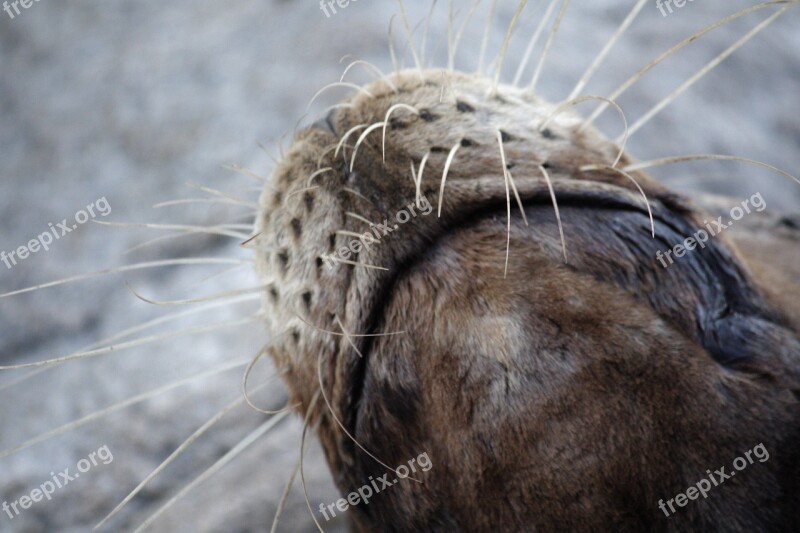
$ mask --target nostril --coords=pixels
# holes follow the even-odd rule
[[[334,125],[335,119],[336,109],[332,109],[325,118],[320,119],[313,123],[311,127],[321,129],[329,132],[335,135],[336,134]]]

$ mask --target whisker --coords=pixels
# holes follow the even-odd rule
[[[369,134],[377,129],[382,127],[384,124],[383,122],[379,122],[368,127],[362,134],[358,140],[354,148],[350,168],[350,172],[353,172],[357,152],[360,146]]]
[[[335,234],[339,235],[352,237],[357,239],[362,237],[364,235],[355,232],[344,230],[338,230],[334,232],[336,233]]]
[[[623,121],[624,131],[620,140],[616,141],[622,145],[612,166],[616,167],[624,154],[629,136],[628,122],[625,114],[621,107],[615,102],[604,97],[593,95],[586,95],[588,96],[578,97],[573,99],[559,104],[553,112],[542,124],[539,129],[539,132],[543,132],[552,120],[567,107],[576,105],[589,100],[600,100],[614,107],[618,112]],[[578,130],[579,133],[589,124],[585,122]]]
[[[569,0],[563,0],[562,4],[550,33],[544,47],[544,49],[536,69],[529,85],[529,91],[534,92],[547,57],[564,15],[569,4]]]
[[[783,5],[789,3],[794,4],[796,0],[789,1],[785,0],[777,0],[763,3],[743,9],[725,17],[695,33],[672,47],[660,55],[638,71],[610,94],[609,99],[616,101],[624,93],[644,76],[644,75],[669,57],[706,34],[728,23],[752,12],[772,6],[779,5]],[[609,106],[603,104],[587,119],[587,123],[593,123]]]
[[[300,468],[300,460],[299,458],[286,484],[283,492],[278,504],[276,512],[270,531],[270,533],[277,533],[277,528],[279,523],[279,519],[283,512],[291,490]]]
[[[376,75],[378,79],[384,81],[396,94],[398,91],[396,85],[389,80],[387,76],[377,67],[373,64],[367,61],[358,59],[352,62],[348,65],[341,76],[340,81],[343,82],[346,75],[355,65],[363,65]]]
[[[229,297],[260,292],[267,288],[269,285],[264,285],[229,291],[208,296],[189,299],[166,301],[155,300],[146,298],[140,294],[127,283],[126,286],[134,296],[148,304],[160,306],[176,306],[218,300]]]
[[[409,24],[406,11],[403,0],[398,0],[404,25],[407,33],[408,44],[415,62],[416,67],[420,72],[420,77],[422,72],[422,66],[418,55],[413,43],[413,36],[411,28]]]
[[[207,265],[236,264],[251,263],[253,260],[208,257],[206,258],[186,258],[155,261],[138,263],[104,270],[91,273],[73,276],[5,293],[0,295],[0,299],[26,293],[84,280],[103,275],[167,266],[194,265]]]
[[[368,127],[368,124],[360,124],[355,126],[346,132],[336,147],[334,155],[334,160],[338,155],[339,151],[343,146],[346,142],[350,135],[354,133],[360,129]],[[346,163],[346,155],[343,150],[343,157]]]
[[[287,406],[279,410],[266,410],[258,407],[251,401],[247,385],[250,374],[257,363],[267,352],[262,348],[251,361],[247,365],[243,378],[242,387],[244,399],[248,406],[259,413],[271,415],[278,414],[297,407],[297,405]],[[276,376],[274,375],[267,382],[271,381]]]
[[[344,333],[336,332],[321,328],[303,318],[299,313],[295,312],[295,316],[302,322],[320,332],[330,334],[335,336],[344,337],[345,335]],[[353,338],[374,337],[381,337],[398,335],[407,333],[404,331],[400,331],[398,332],[385,333],[375,334],[349,334],[349,336]]]
[[[132,397],[128,399],[97,411],[30,439],[15,447],[0,451],[0,458],[6,457],[39,443],[87,424],[105,416],[143,402],[150,399],[198,380],[218,375],[236,368],[246,365],[248,361],[237,361],[203,372],[188,377]]]
[[[205,192],[214,196],[230,200],[244,206],[250,207],[255,209],[259,209],[259,205],[255,202],[249,201],[219,190],[213,188],[192,183],[193,182],[187,182],[187,186]]]
[[[511,219],[511,204],[509,188],[509,174],[505,157],[501,131],[498,129],[496,133],[498,141],[501,155],[501,159],[505,186],[507,199],[507,243],[505,263],[504,274],[504,278],[507,277],[507,273],[510,254],[510,241]]]
[[[566,100],[573,100],[580,94],[597,71],[608,54],[636,18],[648,0],[639,0],[617,30],[612,36],[584,74],[578,82],[571,93]]]
[[[423,175],[424,170],[427,162],[431,153],[432,152],[427,152],[423,158],[420,164],[419,171],[416,182],[416,198],[417,208],[421,208],[420,202],[421,196],[421,186]]]
[[[30,363],[5,366],[0,366],[0,371],[49,366],[55,365],[74,360],[99,356],[153,343],[163,340],[188,335],[193,335],[212,331],[223,328],[242,325],[254,322],[253,316],[248,318],[229,321],[207,326],[184,329],[147,337],[102,348],[75,353],[57,358]]]
[[[423,66],[425,66],[425,63],[427,51],[427,44],[431,19],[436,6],[437,0],[432,0],[431,7],[427,16],[425,25],[424,27],[422,44],[421,49],[421,61]]]
[[[112,343],[130,336],[136,333],[150,329],[162,324],[188,316],[201,313],[216,308],[224,306],[229,306],[248,301],[258,300],[259,297],[248,296],[238,299],[222,302],[217,302],[196,308],[169,314],[127,329],[88,345],[80,349],[81,352]],[[0,391],[10,388],[18,384],[57,367],[58,363],[53,365],[39,367],[38,369],[0,385]]]
[[[333,171],[333,167],[327,167],[319,169],[310,175],[307,181],[307,186],[311,186],[312,181],[318,176],[327,172],[329,172]],[[293,193],[289,195],[290,198],[293,194]]]
[[[300,456],[300,468],[301,482],[304,494],[305,501],[313,520],[321,533],[325,533],[324,532],[316,517],[311,507],[307,491],[307,487],[305,481],[303,465],[304,461],[304,452],[308,425],[314,409],[319,399],[320,391],[318,390],[312,398],[304,421],[301,439]]]
[[[346,212],[345,215],[373,226],[373,222],[367,219],[362,216],[352,212]]]
[[[418,110],[412,106],[405,104],[399,103],[390,107],[387,112],[383,124],[383,131],[382,148],[383,162],[385,165],[386,157],[386,132],[389,122],[391,114],[396,110],[401,109],[405,109],[419,115],[419,110]]]
[[[638,182],[632,175],[625,171],[612,166],[598,165],[589,165],[581,169],[582,171],[603,170],[608,170],[616,172],[632,181],[643,197],[647,208],[651,226],[652,236],[655,239],[655,228],[651,205],[644,191]]]
[[[527,218],[521,199],[510,171],[508,170],[502,137],[502,132],[497,129],[496,134],[500,149],[501,161],[504,171],[504,178],[507,174],[507,178],[513,191],[525,225],[528,226]]]
[[[248,236],[239,232],[230,231],[222,229],[214,229],[214,227],[207,227],[187,225],[158,224],[148,223],[134,223],[116,222],[96,220],[92,220],[93,223],[106,226],[133,228],[140,228],[166,230],[176,230],[196,234],[198,233],[225,236],[241,240],[247,238]]]
[[[550,177],[546,170],[542,165],[538,165],[539,170],[541,171],[547,183],[553,204],[555,213],[557,220],[564,258],[566,263],[568,262],[566,248],[566,244],[563,227],[555,193]]]
[[[263,183],[267,181],[267,178],[258,174],[251,170],[236,164],[222,165],[223,169],[229,170],[252,178],[259,182]]]
[[[383,267],[357,262],[336,257],[331,258],[337,262],[354,266],[377,270],[389,271],[389,269]]]
[[[665,165],[689,161],[708,160],[736,161],[763,167],[788,178],[800,184],[800,180],[794,176],[778,168],[763,162],[751,159],[741,157],[725,155],[703,155],[693,155],[663,158],[649,161],[642,162],[626,166],[623,170],[630,172]]]
[[[365,448],[360,443],[356,438],[352,436],[339,419],[335,413],[325,391],[322,373],[322,353],[321,351],[318,357],[317,371],[321,394],[333,419],[342,430],[360,449],[379,464],[391,471],[397,474],[396,470],[390,467],[379,459]],[[408,478],[416,482],[421,483],[419,480],[409,476]]]
[[[399,66],[394,46],[393,31],[393,21],[397,15],[395,14],[390,17],[388,32],[388,46],[393,67],[394,72],[399,72]]]
[[[547,22],[551,17],[559,0],[551,0],[545,13],[538,25],[530,40],[522,59],[518,67],[512,84],[517,87],[525,70],[526,69],[533,51],[544,30]]]
[[[502,69],[505,58],[510,42],[511,37],[522,12],[527,3],[527,0],[521,0],[511,21],[508,29],[505,35],[501,49],[497,59],[497,63],[495,75],[492,88],[492,94],[496,94],[498,84],[502,73]]]
[[[375,204],[369,199],[359,192],[351,188],[347,187],[342,187],[341,191],[347,192],[356,196],[364,200],[373,205]]]
[[[92,530],[96,530],[104,525],[120,512],[145,486],[162,472],[187,449],[218,422],[238,407],[244,404],[244,397],[239,397],[225,407],[197,429],[143,480],[107,515]],[[258,387],[262,388],[267,384],[264,384]],[[283,416],[289,415],[287,411]]]
[[[630,135],[634,134],[642,127],[646,124],[656,115],[723,61],[759,33],[765,29],[788,10],[793,5],[789,4],[763,21],[735,43],[716,57],[651,109],[631,126],[630,131]]]
[[[473,16],[477,8],[481,2],[481,0],[476,0],[471,8],[467,14],[465,19],[459,29],[455,37],[452,53],[450,57],[449,64],[449,69],[452,71],[454,68],[454,64],[457,53],[462,37],[467,25]]]
[[[165,504],[160,508],[135,530],[135,533],[141,532],[147,529],[153,522],[178,501],[184,497],[192,490],[204,482],[226,466],[229,463],[253,444],[263,437],[270,430],[276,426],[288,416],[290,412],[284,412],[271,418],[247,436],[221,458],[183,489],[174,496]],[[93,529],[100,528],[101,523]]]
[[[483,69],[485,58],[485,54],[487,49],[491,26],[493,21],[496,8],[497,0],[492,0],[489,11],[486,25],[484,29],[480,50],[478,64],[478,73],[483,74]]]
[[[461,145],[460,141],[451,149],[446,161],[441,181],[439,198],[438,215],[439,219],[441,217],[441,213],[443,201],[443,195],[447,176],[451,165],[453,160]]]
[[[333,82],[320,89],[312,98],[307,106],[306,110],[310,109],[311,106],[316,99],[323,93],[327,90],[337,87],[346,87],[357,91],[365,95],[370,98],[374,98],[374,95],[361,86],[352,83],[346,82]]]
[[[337,323],[342,331],[344,338],[356,352],[361,359],[363,359],[363,355],[358,349],[351,339],[351,338],[338,316],[336,316]]]
[[[232,205],[242,206],[240,202],[225,199],[209,198],[190,198],[188,199],[180,199],[158,203],[151,206],[155,209],[178,205],[191,204],[209,204]]]
[[[298,190],[293,191],[286,196],[285,201],[297,195],[314,190],[320,189],[320,186],[310,186],[308,187],[302,188]],[[317,170],[308,181],[310,182],[315,175],[319,175]],[[321,169],[326,171],[331,170],[329,167],[325,169]]]

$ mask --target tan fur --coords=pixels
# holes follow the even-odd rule
[[[325,392],[338,419],[366,450],[391,467],[427,451],[434,466],[416,482],[405,480],[351,512],[358,528],[368,531],[684,530],[688,529],[777,530],[798,525],[798,394],[800,378],[797,301],[785,298],[798,279],[754,261],[752,270],[722,236],[705,252],[664,270],[654,256],[700,226],[705,215],[642,173],[634,174],[652,202],[658,239],[651,239],[645,201],[627,178],[613,171],[581,172],[585,164],[611,165],[620,149],[569,111],[561,112],[542,133],[538,129],[556,107],[528,93],[476,77],[449,72],[442,98],[442,71],[407,71],[390,76],[397,93],[384,81],[375,82],[331,115],[328,126],[313,127],[299,134],[262,195],[257,244],[259,273],[268,287],[264,299],[266,326],[274,338],[269,349],[302,413],[310,409],[338,487],[346,494],[387,471],[341,431],[324,401],[311,402],[320,387],[318,361]],[[420,191],[433,205],[433,213],[412,219],[357,256],[356,262],[388,270],[339,263],[329,270],[322,258],[346,244],[370,227],[358,217],[380,223],[416,200],[411,171],[431,150]],[[772,456],[667,519],[656,506],[762,441]],[[364,139],[350,173],[352,150],[364,129],[356,131],[336,158],[333,149],[353,126],[379,123],[398,102],[417,109],[395,109],[387,132],[385,164],[382,160],[380,127]],[[565,265],[548,189],[539,165],[547,167],[560,203],[569,260]],[[497,136],[502,130],[506,159],[530,223],[525,226],[513,196],[506,189]],[[449,169],[440,218],[436,214],[442,174],[450,148],[466,139]],[[505,278],[507,193],[513,205],[508,273]],[[349,334],[405,333],[391,336],[346,338],[319,330],[339,332],[338,319]]]

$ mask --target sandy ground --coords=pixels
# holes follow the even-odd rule
[[[152,209],[157,202],[207,196],[198,186],[214,187],[254,203],[260,183],[221,168],[233,162],[268,176],[283,136],[292,133],[312,94],[341,75],[340,57],[350,53],[391,70],[385,35],[395,3],[360,0],[327,19],[315,2],[174,0],[168,3],[151,0],[104,2],[42,0],[12,19],[0,11],[0,250],[11,251],[104,197],[112,213],[95,221],[208,225],[252,222],[248,206],[189,204]],[[200,426],[240,396],[241,367],[175,389],[0,459],[0,501],[16,501],[67,468],[74,474],[81,460],[106,445],[114,459],[97,465],[12,519],[0,512],[0,531],[87,531]],[[229,322],[256,314],[258,302],[251,299],[177,318],[116,342],[167,333],[171,338],[56,367],[17,383],[28,371],[0,373],[0,449],[7,449],[68,422],[188,376],[252,357],[264,340],[255,320],[243,325]],[[796,8],[711,73],[630,140],[630,152],[641,159],[696,153],[733,154],[763,160],[796,174],[800,171],[800,124],[796,112],[800,90],[800,12]],[[159,268],[101,277],[0,300],[0,364],[17,364],[66,355],[148,320],[196,308],[148,305],[132,293],[162,300],[196,298],[257,285],[247,263]],[[301,422],[293,417],[276,426],[222,470],[185,496],[153,525],[151,531],[268,531],[284,486],[299,456]],[[87,222],[10,269],[0,263],[0,292],[130,263],[180,257],[250,258],[233,237],[202,235],[158,241],[148,248],[125,252],[141,242],[173,232],[108,226]],[[648,60],[705,25],[752,2],[698,0],[664,18],[650,2],[587,89],[591,94],[606,94]],[[196,442],[134,499],[105,530],[131,531],[269,418],[239,405]],[[565,96],[630,7],[632,1],[572,2],[551,52],[539,88],[543,96],[555,100]],[[729,163],[697,163],[660,169],[654,174],[683,191],[704,190],[744,198],[761,191],[771,210],[797,211],[800,187],[768,171]],[[630,118],[638,117],[768,14],[762,10],[708,35],[650,73],[619,101]],[[305,475],[313,508],[338,497],[314,440],[308,446]],[[474,71],[489,2],[485,2],[462,38],[458,67]],[[530,2],[508,54],[506,76],[512,76],[545,2]],[[280,531],[314,531],[298,482],[289,496]],[[493,58],[517,3],[501,0],[488,48]],[[448,31],[442,4],[431,28],[431,53],[441,66]],[[265,408],[282,407],[286,395],[277,381],[255,396]],[[414,24],[425,14],[428,2],[408,2]],[[612,136],[620,131],[618,120],[610,112],[600,124]],[[333,90],[316,103],[309,116],[345,93]],[[253,380],[253,388],[273,372],[265,363]],[[325,531],[344,531],[344,521],[325,523]],[[212,324],[223,328],[207,332],[185,331]],[[354,72],[354,81],[368,81],[368,72]],[[461,17],[470,6],[458,1]]]

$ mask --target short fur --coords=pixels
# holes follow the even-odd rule
[[[665,270],[654,255],[689,236],[709,216],[640,172],[635,174],[652,204],[657,239],[653,239],[643,197],[625,176],[613,171],[580,171],[587,164],[611,165],[620,149],[575,115],[564,111],[541,133],[538,128],[556,107],[523,91],[477,77],[448,72],[445,85],[439,71],[402,71],[366,87],[323,122],[299,134],[262,196],[257,241],[260,275],[269,286],[264,299],[266,322],[273,339],[269,349],[302,413],[310,409],[338,487],[346,494],[387,471],[341,431],[324,401],[312,402],[321,380],[335,415],[364,448],[391,467],[427,452],[434,468],[394,487],[351,511],[357,528],[363,531],[644,531],[722,530],[731,531],[786,531],[800,527],[800,393],[800,350],[797,275],[742,254],[722,236]],[[336,231],[364,233],[370,226],[347,212],[380,223],[416,200],[412,172],[430,151],[421,188],[435,212],[407,223],[359,254],[356,262],[389,270],[340,263],[329,269],[324,259],[354,238]],[[771,456],[668,518],[656,506],[763,441]],[[351,127],[382,122],[389,108],[398,102],[416,108],[394,110],[387,130],[386,161],[382,161],[380,127],[363,140],[350,171],[353,148],[363,129],[353,134],[337,156],[333,149]],[[548,170],[562,212],[569,261],[564,261],[549,192],[539,164]],[[502,131],[506,160],[528,217],[526,226],[505,183],[496,132]],[[436,216],[440,183],[448,152],[460,143],[445,185],[441,217]],[[759,255],[758,231],[741,223],[742,240]],[[512,210],[508,273],[505,277],[508,197]],[[343,331],[355,335],[405,332],[392,336],[344,337],[322,331]]]

